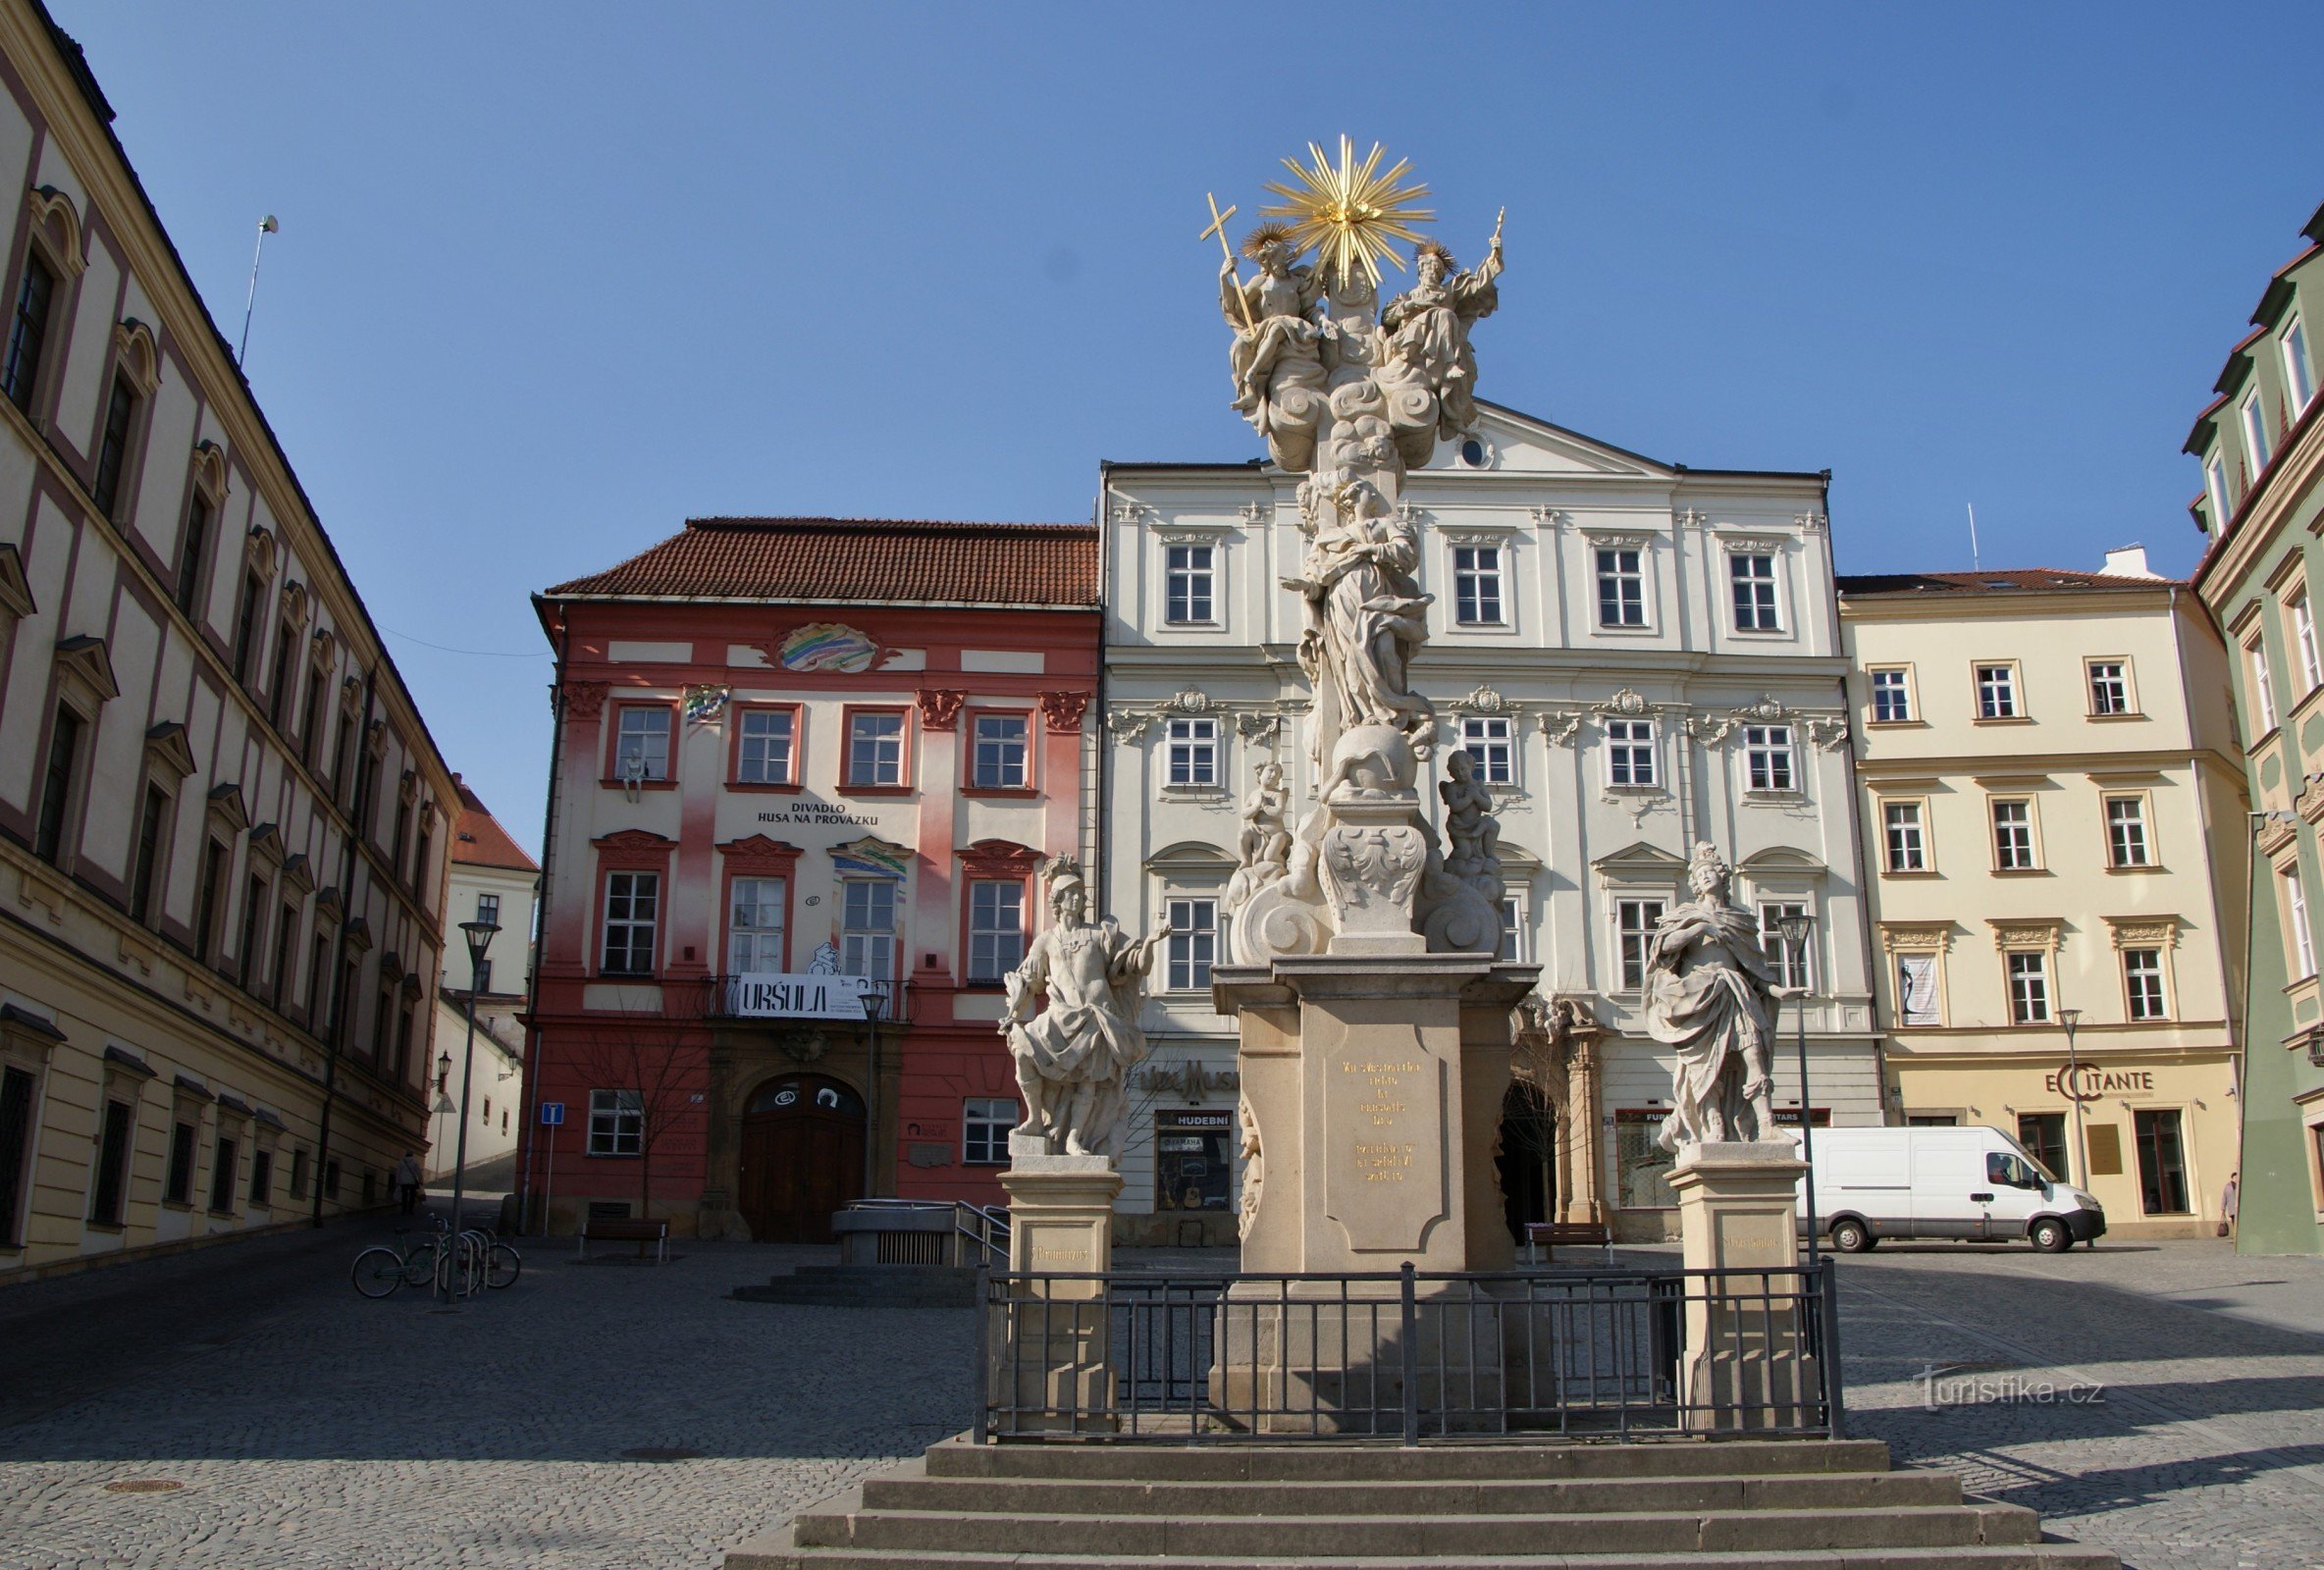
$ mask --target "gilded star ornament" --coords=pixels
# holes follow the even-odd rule
[[[1384,257],[1401,270],[1406,264],[1390,242],[1398,238],[1417,245],[1423,237],[1410,226],[1434,221],[1433,211],[1413,204],[1430,193],[1423,183],[1406,180],[1411,166],[1403,159],[1383,173],[1379,168],[1385,153],[1377,142],[1360,164],[1354,157],[1351,138],[1342,135],[1336,167],[1316,143],[1307,145],[1313,163],[1307,167],[1289,157],[1283,161],[1299,184],[1268,183],[1266,189],[1284,200],[1262,210],[1262,216],[1290,218],[1293,241],[1298,249],[1314,248],[1319,266],[1343,284],[1360,267],[1375,287],[1382,281],[1378,261]]]

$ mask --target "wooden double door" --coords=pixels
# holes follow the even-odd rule
[[[769,1082],[755,1093],[741,1125],[738,1207],[757,1241],[822,1244],[832,1241],[831,1215],[862,1195],[866,1129],[865,1106],[857,1093],[841,1082],[818,1075],[794,1075]]]

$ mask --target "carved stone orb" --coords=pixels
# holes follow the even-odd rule
[[[1349,796],[1377,798],[1414,791],[1419,764],[1407,736],[1389,725],[1371,724],[1352,727],[1341,734],[1334,748],[1327,799]]]

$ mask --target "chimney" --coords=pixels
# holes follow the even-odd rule
[[[2133,544],[2125,547],[2107,550],[2100,575],[2134,578],[2160,578],[2149,566],[2143,545]]]

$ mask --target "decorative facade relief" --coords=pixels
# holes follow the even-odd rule
[[[924,728],[936,731],[950,731],[956,728],[959,713],[967,699],[966,692],[935,689],[923,689],[914,695]]]
[[[1080,691],[1050,691],[1037,694],[1037,701],[1045,723],[1051,730],[1061,732],[1079,732],[1092,696],[1088,693]]]

